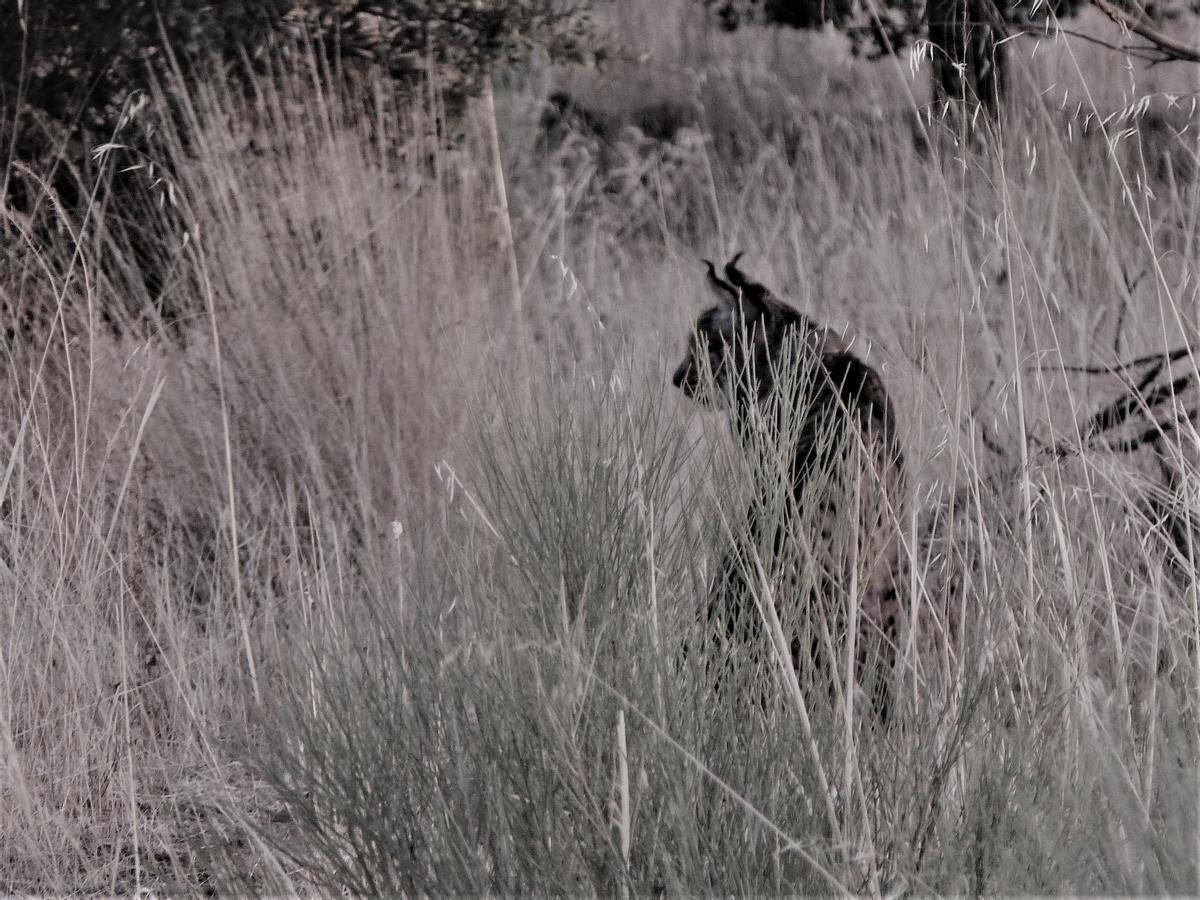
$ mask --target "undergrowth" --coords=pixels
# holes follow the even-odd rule
[[[163,277],[141,278],[136,233],[102,193],[79,214],[46,202],[52,224],[8,221],[2,299],[32,317],[7,356],[0,500],[1,887],[10,893],[209,889],[410,893],[1194,892],[1199,614],[1192,534],[1195,474],[1188,380],[1164,408],[1129,406],[1126,433],[1169,415],[1159,440],[1136,450],[1098,439],[1087,417],[1129,391],[1120,374],[1074,370],[1193,343],[1197,208],[1188,143],[1096,109],[1069,122],[1030,89],[1015,98],[1003,129],[962,140],[937,114],[856,118],[819,102],[782,108],[714,42],[711,75],[694,86],[695,123],[669,139],[624,132],[539,144],[540,80],[513,80],[448,143],[419,108],[399,107],[369,84],[318,88],[302,61],[281,65],[248,96],[214,82],[162,86],[187,134],[162,134],[164,158],[119,171],[112,152],[94,161],[101,178],[139,179],[176,233]],[[902,537],[908,607],[887,723],[823,690],[794,691],[778,654],[716,681],[703,652],[710,582],[745,516],[751,473],[720,416],[695,411],[667,380],[704,297],[701,259],[740,250],[753,274],[815,318],[855,332],[852,349],[880,369],[899,413],[911,489],[893,524]],[[761,132],[721,133],[726,107],[773,110]],[[1187,355],[1171,363],[1177,380],[1196,368]]]

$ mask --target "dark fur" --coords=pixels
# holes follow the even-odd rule
[[[724,279],[707,260],[709,284],[718,304],[704,312],[696,323],[685,358],[672,380],[685,394],[707,405],[728,407],[734,434],[748,454],[762,454],[765,446],[781,452],[788,502],[783,521],[817,505],[823,568],[805,583],[816,586],[815,596],[801,596],[795,568],[805,563],[785,527],[772,535],[762,534],[762,520],[780,521],[780,514],[767,515],[769,468],[756,470],[760,489],[748,512],[748,540],[758,548],[769,536],[775,564],[768,573],[784,627],[790,631],[793,662],[801,672],[807,643],[809,658],[820,655],[817,637],[800,640],[801,624],[784,616],[800,617],[809,603],[841,603],[847,592],[849,552],[868,562],[867,577],[860,587],[859,676],[875,685],[875,699],[881,715],[887,715],[886,676],[894,657],[898,613],[899,541],[894,527],[903,487],[903,463],[892,407],[878,372],[850,352],[843,341],[746,277],[737,265],[740,253],[724,267]],[[749,599],[747,576],[755,567],[737,544],[726,555],[707,609],[719,645],[753,647],[760,639],[761,617]],[[846,509],[846,463],[850,458],[863,462],[857,510]],[[853,514],[857,519],[852,552],[845,545],[845,519]],[[780,371],[789,366],[788,395],[779,387]],[[867,672],[867,660],[877,661],[881,667]],[[844,624],[833,638],[845,639]]]

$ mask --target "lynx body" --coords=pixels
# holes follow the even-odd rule
[[[753,485],[745,532],[735,537],[715,579],[707,612],[714,640],[729,659],[767,660],[761,613],[755,604],[770,595],[790,641],[793,665],[805,684],[819,671],[844,672],[848,640],[853,636],[859,681],[873,684],[876,704],[883,716],[887,711],[886,685],[894,654],[899,612],[899,522],[904,467],[892,407],[878,372],[850,352],[842,339],[747,278],[737,265],[740,253],[724,267],[723,279],[708,262],[708,283],[717,303],[700,316],[672,382],[688,396],[704,404],[729,410],[734,437],[748,460]],[[820,664],[832,657],[832,668]]]

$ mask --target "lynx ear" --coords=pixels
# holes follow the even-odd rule
[[[741,293],[737,288],[720,278],[713,263],[707,260],[702,260],[707,268],[707,282],[711,292],[715,297],[719,306],[724,310],[731,311],[736,308],[741,295]]]
[[[744,251],[738,251],[724,267],[724,274],[730,283],[739,288],[743,288],[751,284],[742,271],[738,268],[737,264],[744,254]]]
[[[755,311],[764,314],[768,312],[767,298],[771,295],[765,287],[752,281],[736,266],[745,251],[738,251],[724,267],[724,274],[729,283]]]

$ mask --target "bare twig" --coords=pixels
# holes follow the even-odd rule
[[[1164,439],[1177,432],[1182,428],[1185,422],[1195,422],[1200,413],[1200,409],[1194,408],[1172,421],[1164,423],[1158,423],[1134,437],[1115,442],[1106,442],[1096,445],[1113,452],[1122,453],[1131,453],[1145,446],[1158,448],[1159,443]]]
[[[1200,47],[1190,45],[1179,39],[1163,32],[1143,16],[1129,12],[1110,0],[1092,0],[1096,6],[1118,25],[1150,42],[1152,51],[1160,55],[1159,61],[1173,60],[1200,63]]]
[[[1032,22],[1022,22],[1019,31],[1014,32],[1014,36],[1029,37],[1039,39],[1060,34],[1076,38],[1101,47],[1128,55],[1133,58],[1149,63],[1161,62],[1161,57],[1150,54],[1157,52],[1157,48],[1150,46],[1136,46],[1128,44],[1117,44],[1089,34],[1065,27],[1057,23],[1048,32],[1045,27]]]
[[[1185,390],[1195,379],[1195,373],[1190,373],[1176,379],[1167,385],[1159,385],[1147,393],[1145,392],[1153,380],[1158,376],[1161,366],[1155,366],[1136,386],[1132,386],[1129,392],[1107,406],[1100,409],[1091,417],[1085,430],[1085,441],[1097,435],[1109,432],[1125,423],[1134,412],[1140,411],[1148,414],[1168,399]]]
[[[1061,371],[1074,373],[1120,375],[1138,367],[1151,363],[1161,364],[1155,369],[1156,374],[1161,371],[1162,366],[1175,362],[1188,356],[1195,352],[1193,348],[1186,346],[1168,352],[1151,354],[1136,358],[1124,363],[1118,363],[1112,366],[1098,365],[1093,366],[1085,365],[1048,364],[1037,367],[1043,371]]]
[[[1194,367],[1165,383],[1155,384],[1175,361],[1191,357],[1194,351],[1186,346],[1163,353],[1151,354],[1111,366],[1044,366],[1039,368],[1070,372],[1119,376],[1125,382],[1126,392],[1093,413],[1080,430],[1081,437],[1078,448],[1061,443],[1055,450],[1063,455],[1089,448],[1129,454],[1149,445],[1159,451],[1161,441],[1179,430],[1185,422],[1195,422],[1200,411],[1200,406],[1175,406],[1174,415],[1159,419],[1154,414],[1170,401],[1175,401],[1185,392],[1200,384],[1200,373]],[[1134,436],[1112,438],[1112,433],[1139,418],[1148,426]]]

